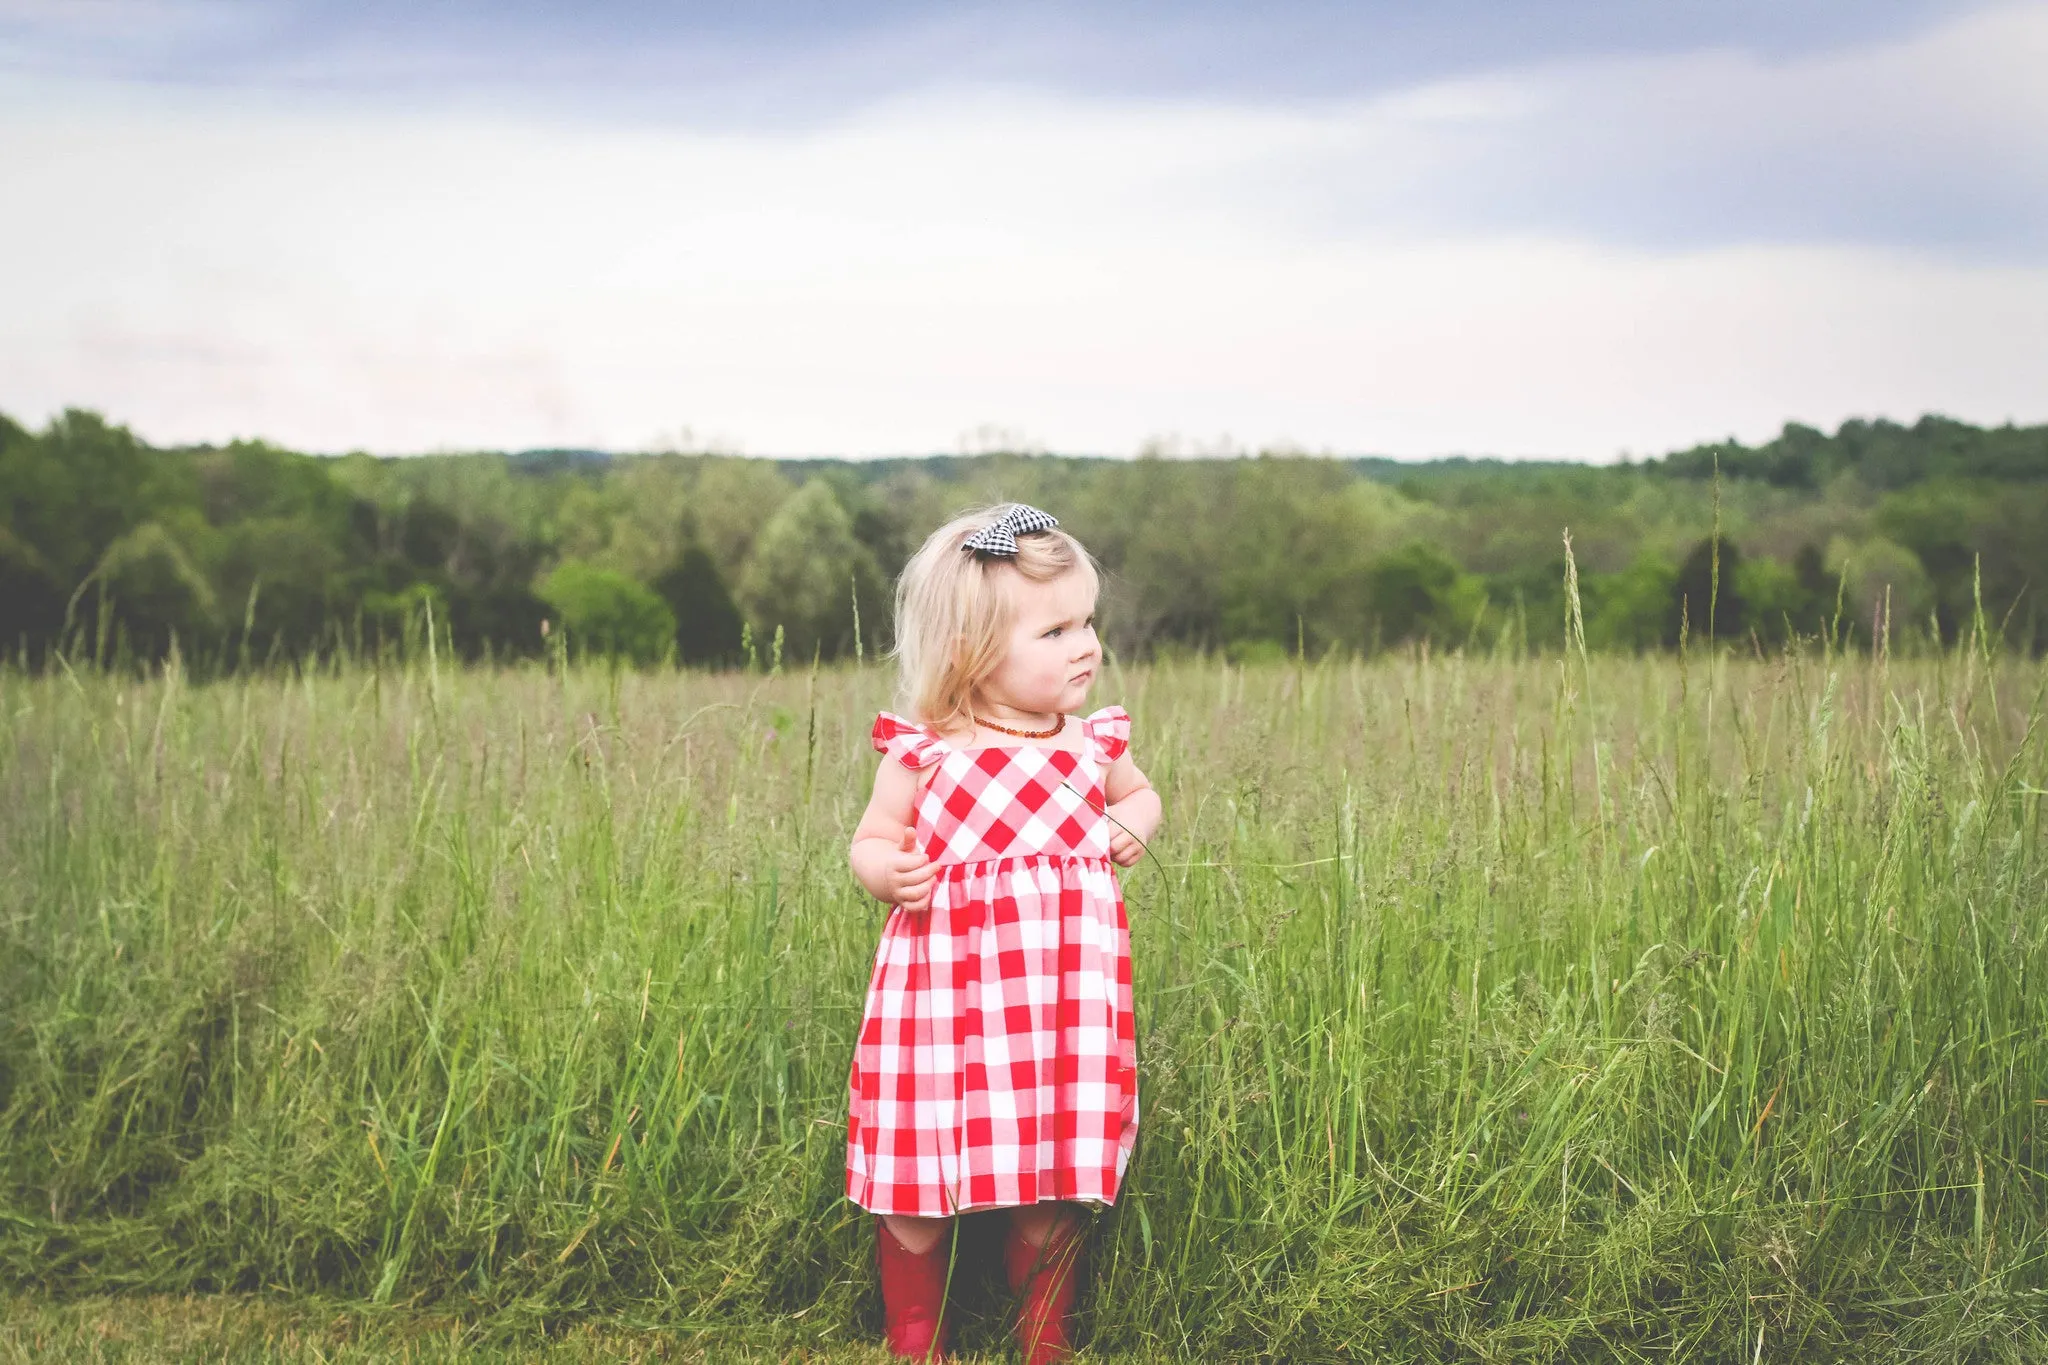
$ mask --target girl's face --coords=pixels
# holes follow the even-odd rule
[[[1094,627],[1095,595],[1084,575],[1071,571],[1047,582],[1034,582],[1012,574],[1009,582],[1014,618],[1004,659],[977,690],[979,698],[1026,713],[1047,716],[1077,712],[1086,698],[1100,659],[1100,647]]]

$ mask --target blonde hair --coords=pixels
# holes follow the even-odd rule
[[[1014,603],[1008,586],[1012,575],[1034,582],[1048,582],[1073,571],[1084,574],[1092,592],[1099,590],[1100,576],[1092,558],[1078,540],[1058,529],[1016,536],[1016,556],[996,556],[963,549],[965,539],[995,523],[1009,503],[965,511],[933,532],[905,566],[896,587],[894,653],[900,668],[900,701],[910,718],[944,732],[971,729],[970,701],[974,690],[1000,666],[1014,619]]]

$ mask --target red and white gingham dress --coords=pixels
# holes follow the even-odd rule
[[[851,1072],[847,1176],[848,1198],[874,1213],[934,1216],[1052,1199],[1113,1203],[1135,1141],[1138,1105],[1128,928],[1109,843],[1103,773],[1128,747],[1130,720],[1124,709],[1110,706],[1084,719],[1084,750],[1074,751],[1025,744],[957,749],[933,732],[885,711],[872,729],[875,748],[914,770],[933,770],[916,797],[914,833],[938,871],[928,912],[892,908],[878,950]]]

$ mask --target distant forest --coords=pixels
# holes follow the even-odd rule
[[[2029,653],[2048,645],[2048,426],[1985,429],[1931,415],[1911,424],[1849,420],[1831,435],[1796,424],[1757,448],[1726,441],[1619,466],[1453,459],[1417,463],[1277,454],[1212,460],[1005,455],[842,461],[544,452],[376,458],[308,456],[260,443],[156,449],[92,412],[70,411],[34,432],[0,415],[0,652],[30,668],[57,658],[146,666],[173,651],[199,672],[424,644],[467,658],[517,658],[564,650],[646,663],[769,667],[886,648],[890,581],[927,531],[968,504],[1020,498],[1055,512],[1105,567],[1104,636],[1124,656],[1207,649],[1239,658],[1409,647],[1558,649],[1567,633],[1565,533],[1569,529],[1589,646],[1639,652],[1713,639],[1760,651],[1821,634],[1864,648],[1883,630],[1895,649],[1954,639],[1979,619]]]

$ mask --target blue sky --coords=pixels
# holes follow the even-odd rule
[[[98,406],[161,441],[259,434],[319,449],[716,443],[766,453],[884,453],[1022,440],[1062,450],[1292,446],[1350,452],[1612,455],[1867,413],[2048,420],[2048,6],[1938,3],[1379,3],[1050,5],[225,3],[220,0],[0,0],[0,153],[31,210],[0,221],[0,409],[35,421],[67,403]]]
[[[0,28],[14,65],[179,84],[444,93],[453,88],[560,97],[581,106],[619,94],[620,85],[688,117],[784,120],[830,116],[859,101],[925,84],[996,81],[1081,93],[1281,101],[1357,96],[1481,71],[1556,60],[1722,48],[1779,60],[1908,36],[1972,10],[1956,0],[1661,0],[1653,5],[1591,0],[1504,3],[1500,0],[1290,0],[1253,6],[1200,0],[1139,4],[790,3],[778,0],[729,5],[412,0],[288,3],[271,0],[16,0],[0,9]]]

